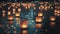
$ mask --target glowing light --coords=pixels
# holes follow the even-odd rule
[[[28,23],[27,20],[23,20],[22,22],[21,20],[20,27],[21,28],[27,28],[28,27]]]
[[[36,24],[36,28],[42,28],[42,24]]]
[[[20,16],[20,13],[16,13],[15,16]]]
[[[8,15],[11,15],[11,11],[8,11]]]
[[[19,7],[18,9],[19,13],[21,10]]]
[[[12,16],[8,16],[8,20],[13,20],[15,18]]]
[[[42,22],[42,18],[40,17],[36,17],[36,22]]]
[[[5,14],[2,14],[3,17],[5,17]]]
[[[53,16],[51,16],[50,19],[51,21],[55,21],[55,17]]]
[[[38,16],[43,16],[43,13],[39,12],[38,11]]]

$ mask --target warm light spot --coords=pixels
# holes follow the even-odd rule
[[[20,13],[16,13],[15,16],[20,16]]]
[[[14,9],[13,7],[13,11],[16,11],[15,7]]]
[[[38,16],[43,16],[43,13],[42,12],[38,12]]]
[[[36,24],[36,28],[42,28],[42,24]]]
[[[8,11],[8,15],[11,15],[11,11]]]
[[[16,17],[16,21],[20,20],[18,19],[21,19]]]
[[[8,16],[8,20],[13,20],[15,18],[12,16]]]
[[[36,7],[33,8],[36,9]]]
[[[55,17],[53,16],[51,16],[50,19],[51,21],[55,21]]]
[[[24,8],[27,9],[27,7]]]
[[[27,30],[23,30],[22,33],[23,34],[28,34],[28,31]]]
[[[27,28],[27,25],[26,24],[22,24],[22,28]]]
[[[5,14],[2,14],[3,17],[5,17]]]
[[[42,22],[42,18],[40,17],[36,17],[36,22]]]

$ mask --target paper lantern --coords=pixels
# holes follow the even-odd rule
[[[20,16],[20,13],[15,13],[15,16]]]
[[[23,34],[28,34],[28,31],[27,30],[23,30],[22,33]]]
[[[15,18],[13,16],[9,15],[8,18],[8,20],[13,20]]]
[[[28,26],[28,21],[26,20],[22,20],[20,24],[20,28],[27,28]]]
[[[38,16],[43,16],[43,13],[42,12],[38,12]]]
[[[36,24],[36,28],[42,28],[42,24]]]
[[[40,17],[36,17],[36,22],[42,22],[42,18]]]
[[[55,21],[55,17],[53,16],[51,16],[50,19],[51,21]]]

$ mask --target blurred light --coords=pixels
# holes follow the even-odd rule
[[[28,31],[27,30],[23,30],[22,33],[23,34],[28,34]]]
[[[43,13],[42,12],[38,12],[38,16],[43,16]]]
[[[36,22],[42,22],[42,18],[40,17],[36,17]]]
[[[16,17],[16,21],[17,21],[21,19]]]
[[[42,24],[36,24],[36,28],[42,28]]]
[[[36,9],[36,7],[33,8]]]
[[[51,16],[50,19],[51,21],[55,21],[55,16]]]
[[[13,20],[15,18],[13,16],[9,15],[8,18],[8,20]]]
[[[21,28],[27,28],[28,26],[28,21],[27,20],[23,20],[22,22],[21,20],[20,27]]]
[[[11,11],[8,11],[8,15],[11,15]]]
[[[15,13],[15,16],[20,16],[20,13]]]

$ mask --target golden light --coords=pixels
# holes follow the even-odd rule
[[[28,5],[29,10],[30,9],[30,5]]]
[[[21,28],[28,28],[28,24],[27,20],[23,20],[22,22],[21,20],[20,27]]]
[[[40,9],[44,9],[44,6],[42,5],[40,5]]]
[[[47,10],[49,8],[46,6],[45,5],[44,10]]]
[[[8,18],[8,20],[13,20],[15,18],[13,16],[9,15]]]
[[[54,10],[55,14],[57,11],[58,10]]]
[[[57,16],[60,16],[60,14],[57,14]]]
[[[18,9],[19,13],[21,10],[19,7]]]
[[[36,22],[42,22],[42,18],[40,17],[36,17]]]
[[[38,12],[38,16],[43,16],[43,13],[42,12]]]
[[[22,28],[27,28],[27,25],[26,24],[22,24]]]
[[[13,11],[13,14],[15,14],[15,11]]]
[[[8,11],[8,15],[11,15],[11,11]]]
[[[57,12],[58,13],[60,13],[59,9]]]
[[[55,16],[51,16],[50,19],[51,21],[55,21],[56,17],[55,19]]]
[[[20,16],[20,13],[15,13],[15,16]]]
[[[36,24],[36,28],[42,28],[42,24]]]
[[[25,7],[26,10],[28,7]]]
[[[28,31],[27,30],[23,30],[22,33],[23,34],[28,34]]]

